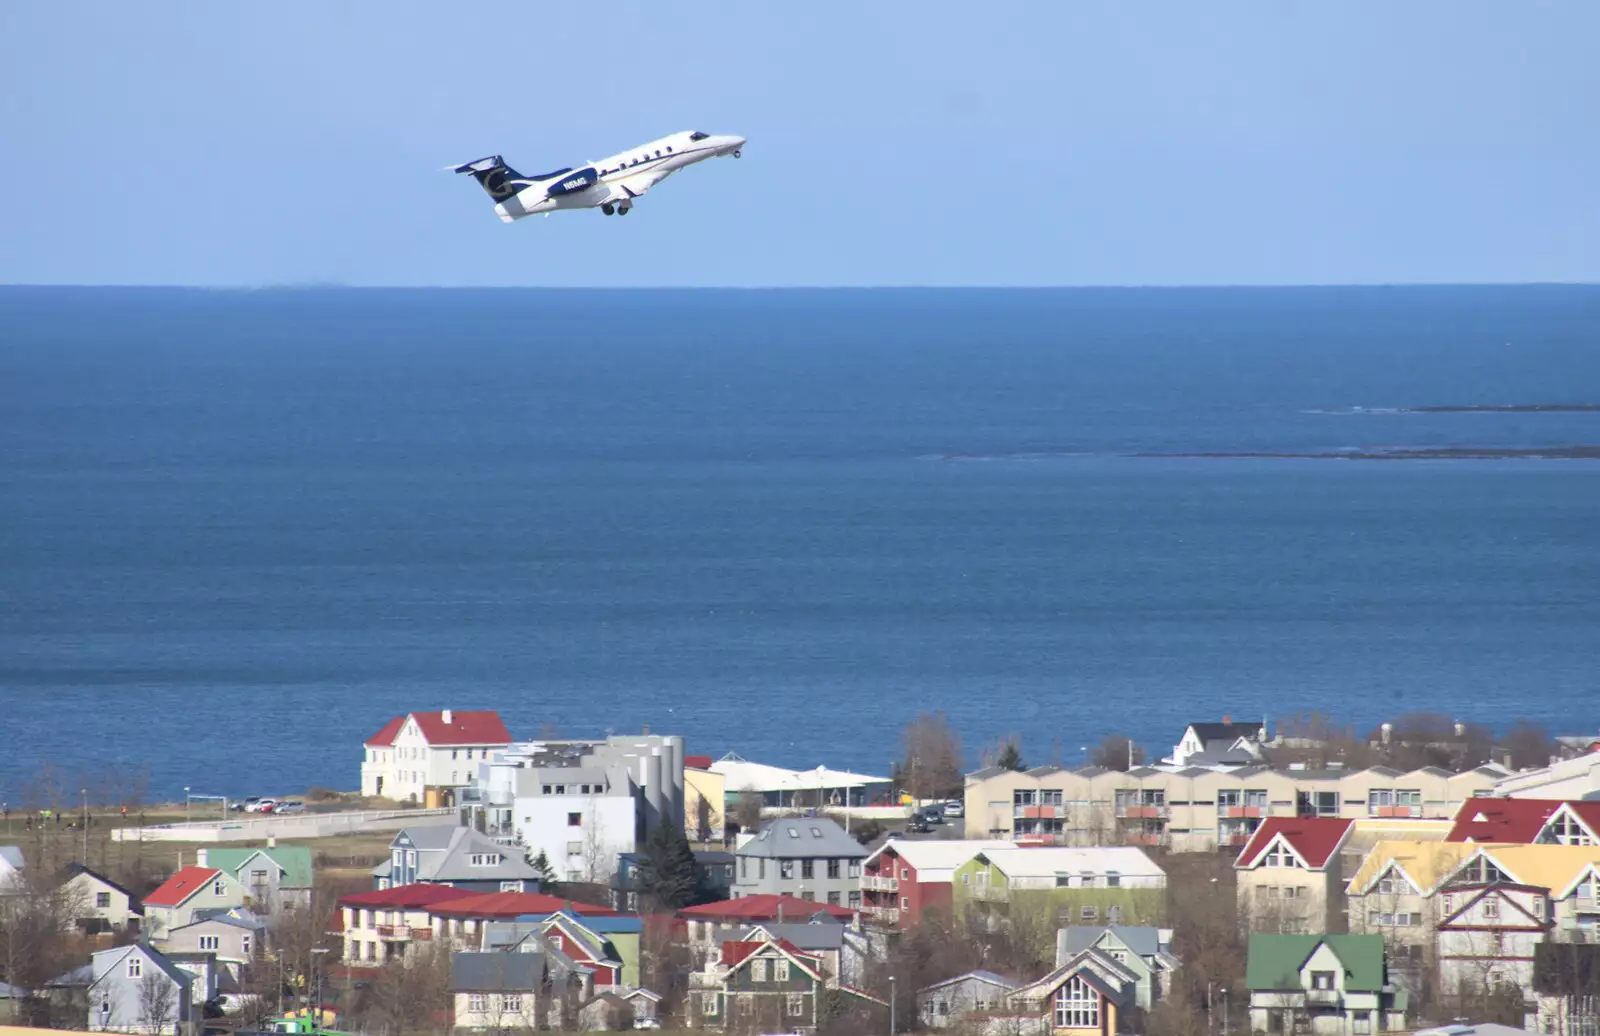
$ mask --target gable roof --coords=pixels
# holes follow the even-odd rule
[[[472,893],[445,901],[429,912],[438,916],[456,918],[486,918],[507,919],[536,915],[547,916],[565,910],[604,915],[615,915],[616,911],[603,907],[576,902],[561,897],[540,893],[498,892],[494,893]]]
[[[762,940],[751,941],[727,940],[722,943],[720,962],[729,969],[729,975],[743,967],[750,960],[758,956],[783,956],[798,965],[814,979],[821,979],[820,960],[816,955],[805,953],[788,941],[780,939],[776,941]]]
[[[1561,804],[1561,800],[1480,798],[1468,798],[1461,804],[1446,840],[1454,842],[1532,843],[1546,822]]]
[[[711,755],[686,755],[683,756],[683,764],[685,768],[705,771],[709,771],[712,765],[713,759]]]
[[[977,981],[996,986],[1008,990],[1020,989],[1021,983],[990,971],[980,969],[967,972],[925,986],[918,992],[926,992],[970,980]]]
[[[1374,844],[1347,885],[1348,892],[1357,895],[1364,894],[1393,865],[1424,895],[1428,895],[1481,846],[1466,843],[1405,840],[1383,840]]]
[[[1015,842],[1007,840],[957,839],[902,839],[892,836],[863,860],[864,867],[886,853],[897,857],[916,870],[918,883],[950,881],[956,868],[965,863],[980,851],[1019,847]]]
[[[736,848],[736,856],[780,858],[863,858],[868,855],[866,849],[833,820],[823,817],[777,818],[764,825],[755,836]]]
[[[1057,934],[1057,961],[1063,962],[1084,951],[1095,947],[1108,932],[1130,952],[1141,957],[1155,957],[1163,951],[1160,929],[1150,926],[1078,926],[1070,925],[1059,928]]]
[[[759,941],[765,938],[771,941],[784,940],[806,952],[832,951],[839,950],[843,945],[846,926],[834,923],[761,922],[743,929],[734,937],[736,941]]]
[[[1600,801],[1588,800],[1575,800],[1562,802],[1545,824],[1540,833],[1559,817],[1564,815],[1569,821],[1575,821],[1588,830],[1590,836],[1600,836]]]
[[[1348,835],[1354,822],[1345,818],[1268,817],[1253,833],[1235,864],[1239,869],[1252,867],[1274,841],[1281,839],[1310,869],[1321,870],[1336,853]]]
[[[424,909],[456,899],[479,896],[477,892],[455,888],[451,886],[425,883],[415,883],[383,889],[343,896],[338,901],[338,906],[345,907],[402,909]]]
[[[1263,725],[1258,722],[1195,722],[1188,725],[1188,730],[1192,730],[1203,744],[1221,741],[1233,742],[1241,738],[1254,741],[1259,738]]]
[[[1078,952],[1040,979],[1016,989],[1012,996],[1020,1001],[1038,1000],[1048,996],[1074,975],[1089,983],[1114,1002],[1125,1002],[1124,997],[1132,993],[1132,986],[1140,976],[1125,964],[1116,960],[1107,953],[1098,949],[1091,948]]]
[[[119,893],[127,898],[130,914],[143,915],[143,907],[139,899],[118,883],[81,863],[73,862],[66,865],[61,871],[63,884],[82,874]]]
[[[171,907],[179,906],[204,888],[223,873],[216,868],[199,866],[185,866],[144,898],[144,906]]]
[[[1506,904],[1508,909],[1500,911],[1495,923],[1486,925],[1486,919],[1475,919],[1458,930],[1476,930],[1483,927],[1517,930],[1544,931],[1554,926],[1542,917],[1537,917],[1514,897],[1504,894],[1508,892],[1521,892],[1539,896],[1545,896],[1549,890],[1542,887],[1497,882],[1464,886],[1451,886],[1450,893],[1463,896],[1463,901],[1434,926],[1436,930],[1457,930],[1457,922],[1481,901],[1492,896]]]
[[[451,710],[450,723],[445,723],[443,710],[428,712],[413,712],[391,719],[372,737],[365,742],[366,747],[391,747],[408,718],[414,719],[426,742],[431,746],[472,745],[509,745],[513,740],[496,710]]]
[[[804,920],[823,914],[842,922],[851,920],[857,916],[859,910],[778,894],[759,894],[682,908],[677,912],[680,917],[690,920],[707,921],[729,921]]]
[[[418,882],[538,880],[539,875],[514,847],[504,845],[468,827],[449,825],[428,825],[404,828],[395,835],[390,846],[418,850],[415,878]],[[471,855],[499,855],[499,862],[491,866],[473,866],[470,861]],[[392,874],[392,858],[372,870],[376,876],[383,877]]]
[[[101,981],[114,976],[126,976],[126,970],[118,966],[131,954],[139,954],[180,987],[188,987],[195,977],[175,964],[168,956],[143,941],[92,953],[90,967],[95,976],[91,985],[96,985]]]
[[[1079,873],[1088,870],[1098,874],[1116,870],[1123,876],[1165,876],[1165,872],[1146,853],[1135,847],[1101,847],[1079,848],[1051,847],[1011,847],[977,852],[973,858],[984,858],[1010,879],[1021,877],[1050,877],[1063,872]]]
[[[281,886],[288,888],[310,888],[313,883],[313,862],[310,848],[303,846],[274,846],[251,848],[203,848],[198,851],[200,864],[226,871],[243,882],[239,872],[255,857],[264,856],[281,871]]]
[[[1310,934],[1304,935],[1252,934],[1249,939],[1246,978],[1246,987],[1253,991],[1298,990],[1303,988],[1300,976],[1301,968],[1319,946],[1326,944],[1344,966],[1346,973],[1344,988],[1348,991],[1380,991],[1385,981],[1384,937],[1377,934]]]
[[[1348,887],[1350,894],[1362,894],[1386,870],[1388,861],[1393,861],[1427,896],[1476,856],[1483,856],[1501,870],[1511,882],[1549,889],[1554,898],[1564,898],[1581,879],[1600,865],[1600,846],[1573,846],[1549,844],[1452,843],[1381,842],[1370,852]]]

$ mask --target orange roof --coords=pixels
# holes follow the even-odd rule
[[[189,866],[181,869],[155,890],[145,897],[143,902],[146,906],[169,907],[179,906],[223,873],[218,869],[199,866]]]

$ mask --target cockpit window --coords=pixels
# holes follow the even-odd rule
[[[699,141],[708,139],[710,135],[703,132],[696,131],[691,133],[690,138],[691,141]]]

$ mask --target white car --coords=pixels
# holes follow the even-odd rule
[[[946,802],[943,807],[944,816],[954,818],[960,818],[964,816],[964,807],[963,802],[952,800]]]
[[[245,807],[245,812],[257,813],[270,812],[272,808],[276,806],[277,800],[270,798],[261,798],[249,803]]]

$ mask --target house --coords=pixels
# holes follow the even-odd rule
[[[190,975],[190,1000],[197,1014],[203,1014],[205,1004],[214,1000],[225,983],[231,984],[231,974],[216,958],[215,954],[202,952],[164,952],[168,960],[175,966]]]
[[[1600,753],[1585,753],[1572,758],[1558,761],[1549,766],[1506,776],[1494,785],[1492,795],[1502,798],[1531,798],[1551,800],[1581,800],[1600,793]]]
[[[540,924],[545,939],[550,947],[564,953],[577,964],[592,973],[591,985],[597,989],[610,989],[618,986],[635,987],[639,980],[637,955],[629,968],[624,960],[621,953],[609,938],[591,928],[584,920],[565,913],[554,913]],[[636,925],[638,919],[628,919]]]
[[[24,879],[23,873],[25,866],[25,860],[22,847],[14,845],[2,845],[0,849],[0,891],[9,886],[20,885]]]
[[[1129,1020],[1138,1009],[1136,1001],[1137,975],[1125,964],[1096,948],[1079,952],[1040,980],[1014,990],[1007,999],[1008,1020],[1017,1031],[1040,1031],[1063,1036],[1101,1036],[1130,1030]]]
[[[684,787],[685,793],[684,820],[686,835],[705,844],[722,843],[726,836],[726,782],[723,775],[711,769],[712,758],[704,755],[684,756]]]
[[[346,965],[372,967],[403,956],[413,944],[434,942],[434,933],[432,909],[451,900],[475,896],[474,891],[424,883],[399,886],[346,896],[337,901],[339,909],[333,928],[343,939],[343,960]]]
[[[1448,839],[1452,841],[1589,846],[1600,844],[1600,801],[1574,801],[1531,799],[1486,799],[1463,804]]]
[[[734,854],[719,850],[694,850],[696,881],[714,897],[726,898],[733,885],[736,860]],[[641,909],[640,898],[640,865],[646,854],[635,852],[618,854],[615,871],[610,882],[612,906],[617,910],[637,911]]]
[[[581,1031],[612,1031],[631,1030],[634,1022],[631,1003],[615,992],[606,991],[595,994],[579,1006],[577,1013],[578,1027]]]
[[[92,953],[88,976],[86,1028],[91,1031],[108,1031],[177,1036],[201,1015],[194,1001],[194,976],[145,942]]]
[[[859,929],[860,911],[787,896],[769,894],[749,896],[683,908],[676,915],[685,922],[689,945],[699,959],[704,959],[720,953],[722,943],[754,924],[775,923],[835,923]]]
[[[1063,923],[1084,925],[1160,923],[1164,915],[1166,875],[1139,847],[1062,848],[1012,848],[982,850],[955,870],[953,903],[957,915],[1003,916],[1016,911],[1046,911]]]
[[[530,860],[542,854],[558,879],[607,884],[619,853],[638,851],[662,825],[681,829],[684,823],[685,773],[682,737],[644,734],[611,736],[602,741],[544,740],[513,744],[477,766],[473,785],[460,795],[471,825],[494,837],[519,842]]]
[[[1405,1028],[1407,994],[1389,986],[1382,937],[1378,935],[1324,934],[1254,934],[1249,941],[1245,984],[1250,996],[1250,1026],[1252,1032],[1325,1034],[1329,1036],[1366,1036]]]
[[[1255,764],[1224,771],[1192,767],[1173,770],[1142,766],[1124,773],[1093,766],[1074,768],[1044,766],[1020,772],[991,767],[968,774],[964,794],[966,829],[971,835],[1054,845],[1160,845],[1175,851],[1211,851],[1223,846],[1243,847],[1256,828],[1267,818],[1301,816],[1413,822],[1453,818],[1464,802],[1489,793],[1507,771],[1483,766],[1458,773],[1430,767],[1407,773],[1384,767],[1314,770],[1295,764],[1283,770]]]
[[[860,907],[861,863],[868,854],[865,848],[833,821],[825,817],[780,818],[767,822],[756,834],[742,841],[735,849],[737,866],[732,893],[734,898],[765,894],[789,895],[835,906]]]
[[[861,878],[862,908],[866,919],[891,927],[906,928],[916,926],[930,911],[949,919],[954,911],[951,884],[956,869],[981,850],[1017,847],[1015,842],[1000,840],[898,839],[892,837],[863,860]]]
[[[982,1018],[1003,1010],[1009,995],[1022,984],[989,971],[976,970],[923,987],[917,994],[918,1016],[925,1028],[946,1028],[963,1023],[970,1018]]]
[[[690,975],[690,1015],[695,1027],[780,1032],[817,1029],[826,982],[820,960],[783,941],[773,942],[764,940],[744,942],[730,940],[722,944],[720,954],[708,962],[704,970]]]
[[[1490,993],[1503,986],[1526,991],[1532,989],[1535,950],[1552,928],[1549,888],[1495,881],[1452,883],[1443,894],[1444,908],[1436,925],[1436,955],[1441,990],[1448,996],[1467,997]]]
[[[655,1019],[659,1018],[660,1004],[664,998],[650,990],[642,988],[634,988],[621,994],[622,998],[630,1007],[635,1022],[647,1019]]]
[[[364,743],[364,759],[361,766],[362,795],[435,806],[454,805],[457,792],[472,783],[477,764],[487,761],[491,752],[509,747],[512,740],[499,715],[493,711],[444,710],[431,712],[413,712],[392,719]]]
[[[163,942],[163,949],[171,958],[181,954],[211,954],[232,978],[238,980],[242,969],[267,949],[268,926],[264,919],[244,907],[227,911],[199,911],[190,923],[168,931]]]
[[[867,961],[875,956],[870,935],[859,929],[838,923],[832,919],[818,919],[806,922],[761,922],[733,932],[732,941],[742,942],[761,941],[785,941],[801,951],[820,960],[830,986],[861,987],[865,982]]]
[[[144,927],[151,939],[158,942],[165,938],[166,933],[190,923],[198,910],[231,908],[245,906],[247,891],[234,877],[216,868],[200,866],[185,866],[143,899]]]
[[[457,1029],[502,1031],[532,1031],[567,1027],[565,1021],[575,1016],[576,1006],[591,995],[592,988],[584,971],[561,953],[544,948],[523,947],[520,952],[460,952],[451,954],[451,981],[454,1025]]]
[[[246,889],[252,909],[259,913],[278,913],[284,910],[310,908],[313,883],[313,862],[310,848],[302,846],[279,846],[270,843],[267,847],[243,849],[206,847],[197,850],[197,864],[222,870],[236,879]]]
[[[1225,715],[1222,722],[1198,722],[1189,724],[1179,743],[1175,745],[1168,763],[1178,767],[1218,763],[1225,765],[1249,765],[1262,757],[1262,745],[1267,739],[1266,723],[1235,723]]]
[[[143,908],[138,898],[117,883],[80,863],[72,863],[63,868],[61,890],[65,902],[73,907],[78,928],[86,933],[113,931],[137,931],[143,916]]]
[[[536,892],[539,886],[538,872],[527,862],[519,848],[501,843],[467,827],[444,825],[405,827],[392,839],[389,859],[372,870],[376,889],[415,884],[446,884],[471,892]]]
[[[1531,990],[1537,1031],[1550,1036],[1589,1036],[1600,1031],[1600,944],[1543,942],[1535,947]]]
[[[1068,926],[1058,929],[1056,962],[1059,966],[1072,960],[1085,951],[1092,949],[1104,954],[1131,971],[1135,977],[1135,1006],[1146,1012],[1164,998],[1170,988],[1171,974],[1180,963],[1171,951],[1172,930],[1146,926],[1113,926],[1102,927]]]
[[[551,916],[563,911],[599,917],[615,915],[609,908],[542,893],[504,892],[472,895],[444,901],[428,908],[429,922],[435,941],[448,939],[455,949],[491,949],[485,935],[493,924],[516,923],[524,932],[538,929]]]
[[[1345,928],[1341,849],[1355,824],[1352,820],[1333,817],[1283,818],[1275,817],[1263,820],[1235,862],[1239,916],[1248,918],[1251,931],[1287,933],[1342,932]]]
[[[836,770],[823,766],[802,770],[794,770],[749,761],[730,751],[708,768],[721,776],[726,790],[728,809],[748,799],[757,799],[764,808],[833,808],[843,806],[857,807],[875,804],[892,804],[893,781],[889,778]]]

